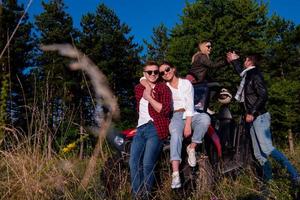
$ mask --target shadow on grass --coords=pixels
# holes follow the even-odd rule
[[[237,197],[237,200],[266,200],[266,198],[261,196],[262,195],[254,194],[248,194],[248,195],[241,197]]]

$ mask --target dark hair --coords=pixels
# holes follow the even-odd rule
[[[250,59],[254,66],[260,65],[259,64],[259,63],[261,59],[261,55],[259,54],[249,54],[245,57],[248,58],[249,59],[249,61]]]
[[[160,63],[159,67],[163,65],[167,65],[171,68],[174,68],[175,69],[175,73],[174,73],[176,77],[179,77],[179,75],[177,71],[177,69],[173,64],[168,61],[162,61],[162,63]]]
[[[176,68],[173,64],[167,61],[162,61],[162,64],[161,62],[159,66],[166,65],[170,66],[172,68]]]
[[[150,65],[154,65],[158,67],[159,67],[159,64],[157,62],[150,60],[146,61],[146,62],[143,67],[144,70],[145,68],[145,67]]]

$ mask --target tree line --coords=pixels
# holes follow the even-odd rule
[[[158,61],[167,60],[174,63],[181,75],[185,75],[191,64],[191,57],[197,50],[197,45],[200,40],[209,39],[213,40],[213,51],[212,59],[225,56],[228,51],[237,51],[242,57],[250,52],[260,53],[263,58],[260,68],[264,72],[269,90],[269,99],[268,106],[273,118],[273,127],[276,138],[286,138],[288,130],[299,134],[299,112],[300,108],[299,99],[300,84],[299,80],[300,72],[300,26],[275,14],[270,16],[267,3],[253,0],[197,0],[191,3],[187,3],[180,18],[180,22],[169,30],[163,23],[153,28],[152,36],[150,41],[144,41],[146,53],[142,55],[143,49],[142,44],[135,43],[130,27],[121,21],[113,10],[102,3],[98,4],[95,12],[86,13],[81,17],[80,30],[74,27],[71,15],[66,12],[67,7],[62,0],[51,0],[47,2],[42,2],[43,11],[30,22],[26,14],[11,41],[9,39],[24,12],[24,6],[16,0],[5,0],[0,2],[0,64],[1,68],[0,79],[0,141],[7,137],[7,127],[11,127],[28,136],[33,138],[33,143],[42,143],[50,149],[56,149],[79,138],[79,127],[97,126],[97,116],[101,109],[95,106],[93,92],[89,81],[83,72],[71,71],[65,66],[71,61],[52,52],[44,52],[40,50],[40,44],[69,43],[84,52],[102,70],[107,77],[111,87],[117,97],[121,111],[121,118],[115,125],[122,129],[135,126],[136,120],[133,93],[133,89],[140,75],[142,63],[149,59]],[[211,78],[225,85],[234,94],[239,83],[239,78],[233,72],[233,67],[229,66],[209,72]],[[13,142],[7,138],[6,144]],[[9,47],[3,51],[7,43]]]

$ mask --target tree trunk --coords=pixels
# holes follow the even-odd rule
[[[291,129],[288,130],[288,134],[289,148],[291,153],[294,154],[295,153],[294,144],[293,138],[293,134]]]

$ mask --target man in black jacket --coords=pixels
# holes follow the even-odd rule
[[[286,168],[289,173],[294,184],[299,186],[300,180],[299,174],[293,165],[289,161],[284,154],[283,154],[273,146],[271,136],[270,126],[271,120],[270,115],[267,111],[265,107],[266,102],[268,97],[267,93],[267,89],[262,75],[260,71],[257,66],[258,59],[258,55],[254,54],[247,56],[243,64],[245,68],[242,68],[242,65],[238,55],[234,52],[227,53],[227,61],[232,63],[236,71],[241,77],[242,79],[236,95],[235,97],[237,101],[243,103],[246,113],[245,118],[246,122],[250,124],[250,133],[255,157],[263,168],[263,173],[264,179],[267,183],[272,177],[272,171],[268,157],[270,156]]]

